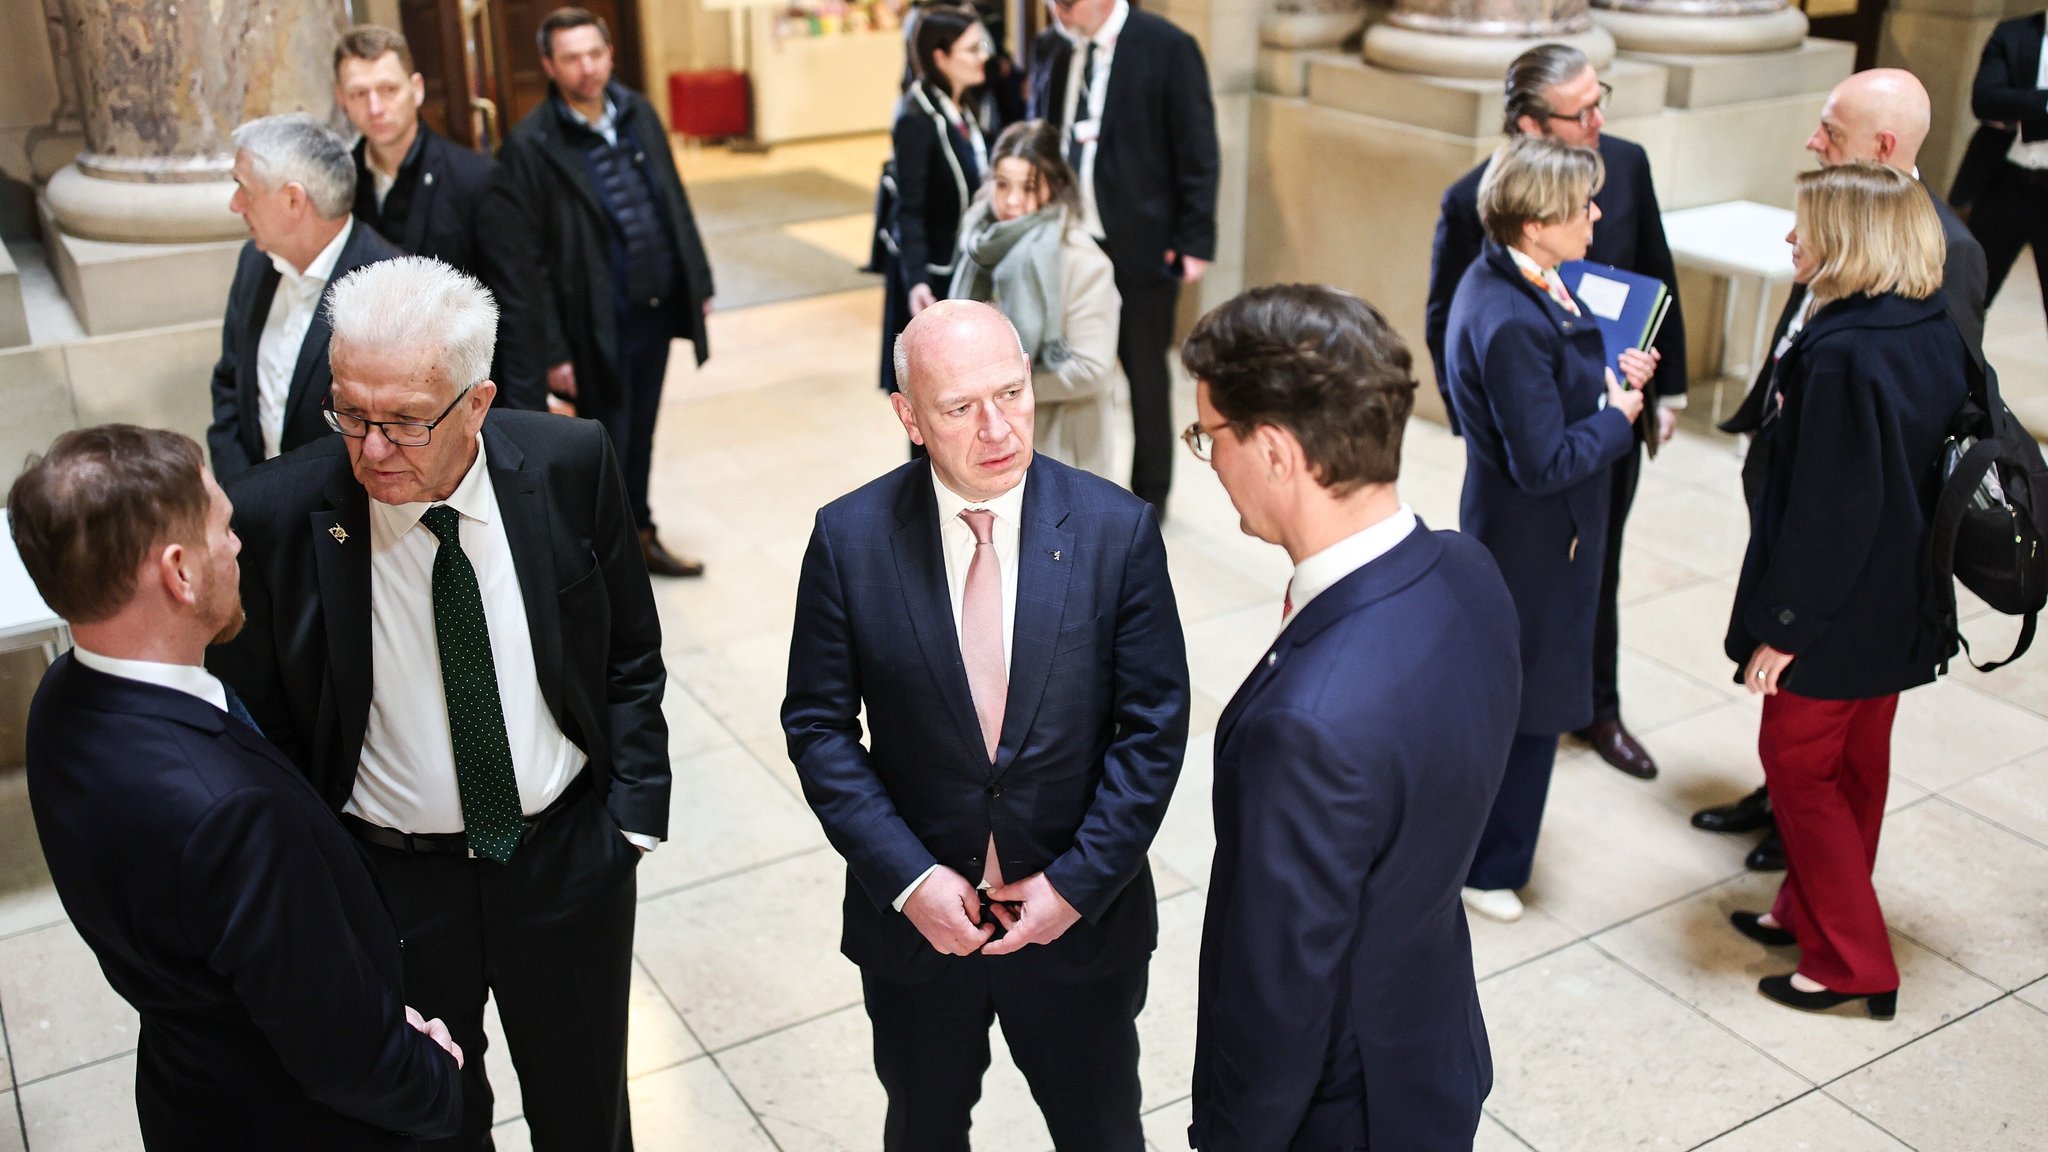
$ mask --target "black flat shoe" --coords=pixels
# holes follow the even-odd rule
[[[1760,914],[1743,911],[1730,912],[1730,922],[1741,934],[1758,943],[1775,947],[1796,945],[1796,939],[1790,931],[1782,927],[1761,925]]]
[[[1756,872],[1774,872],[1786,870],[1787,865],[1781,837],[1774,827],[1746,857],[1744,862],[1746,869]]]
[[[1690,818],[1693,826],[1706,831],[1740,833],[1768,827],[1774,823],[1767,788],[1760,788],[1733,804],[1701,809]]]
[[[1892,1020],[1896,1014],[1897,990],[1867,994],[1847,994],[1824,990],[1809,993],[1792,987],[1791,974],[1761,978],[1758,988],[1765,997],[1788,1007],[1807,1012],[1823,1012],[1853,1001],[1862,1000],[1871,1018],[1882,1021]]]

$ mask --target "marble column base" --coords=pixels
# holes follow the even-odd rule
[[[127,243],[176,244],[247,238],[247,228],[227,206],[236,186],[231,182],[152,183],[104,180],[87,175],[70,163],[53,174],[44,193],[48,205],[63,233],[83,239]]]
[[[47,193],[39,203],[49,265],[87,336],[96,337],[209,321],[218,326],[246,234],[237,239],[166,243],[114,242],[77,237],[60,223]]]
[[[1368,63],[1403,72],[1446,77],[1492,79],[1497,83],[1513,60],[1529,49],[1543,43],[1562,43],[1582,50],[1596,69],[1605,69],[1617,51],[1615,38],[1599,24],[1581,34],[1523,37],[1482,37],[1417,31],[1389,23],[1377,23],[1366,32],[1363,56]]]
[[[1292,50],[1334,49],[1362,28],[1367,18],[1366,10],[1360,9],[1346,12],[1269,12],[1260,19],[1259,36],[1262,47]]]
[[[1807,16],[1795,7],[1762,14],[1704,15],[1670,14],[1595,8],[1592,15],[1624,52],[1695,54],[1726,54],[1788,50],[1800,46],[1809,28]]]

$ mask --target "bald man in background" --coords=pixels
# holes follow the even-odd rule
[[[1931,115],[1928,93],[1913,73],[1898,69],[1873,69],[1854,74],[1835,86],[1822,110],[1819,124],[1805,146],[1824,167],[1870,159],[1921,178],[1916,159],[1928,133]],[[1987,263],[1984,249],[1942,198],[1927,190],[1943,230],[1946,251],[1942,275],[1948,310],[1972,357],[1981,365],[1986,305]],[[1772,830],[1745,859],[1746,866],[1753,871],[1780,871],[1786,866],[1766,788],[1760,788],[1737,802],[1695,812],[1693,826],[1714,832],[1744,832],[1767,828]],[[1776,324],[1768,356],[1741,407],[1718,427],[1730,433],[1754,433],[1762,424],[1765,391],[1778,359],[1803,327],[1810,290],[1795,285]],[[1743,476],[1746,495],[1757,481],[1747,460]]]

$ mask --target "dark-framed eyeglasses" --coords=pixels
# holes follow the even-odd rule
[[[1582,128],[1591,129],[1591,117],[1596,113],[1604,113],[1612,95],[1612,88],[1607,82],[1599,82],[1601,94],[1595,102],[1572,114],[1548,113],[1545,119],[1576,121]]]
[[[1198,460],[1205,463],[1211,461],[1214,447],[1214,432],[1227,427],[1227,422],[1211,426],[1205,426],[1199,420],[1192,423],[1182,431],[1180,438]]]
[[[473,383],[460,389],[451,403],[436,416],[426,421],[377,421],[335,411],[331,394],[321,402],[323,416],[330,428],[341,435],[351,438],[365,438],[372,428],[379,430],[392,445],[402,447],[421,447],[429,444],[433,430],[447,418],[473,388]]]

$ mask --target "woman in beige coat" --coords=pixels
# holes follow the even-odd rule
[[[1014,323],[1032,363],[1036,407],[1034,449],[1058,460],[1105,477],[1113,477],[1113,416],[1118,373],[1116,355],[1121,303],[1109,258],[1080,224],[1076,179],[1060,152],[1060,132],[1043,121],[1026,121],[1005,129],[990,152],[989,177],[961,224],[961,253],[949,297],[991,302]]]

